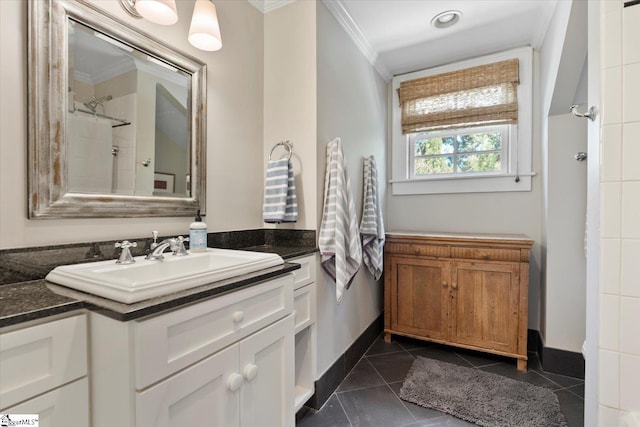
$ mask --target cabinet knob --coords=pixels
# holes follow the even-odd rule
[[[232,314],[232,319],[234,323],[239,323],[243,321],[244,317],[244,313],[241,311],[237,311]]]
[[[233,374],[230,374],[227,380],[227,386],[228,390],[234,392],[238,390],[241,386],[243,381],[243,377],[240,375],[236,373],[231,373]]]
[[[456,288],[458,287],[456,282],[453,282],[451,286],[453,290],[454,289],[458,289]]]
[[[443,280],[442,285],[445,289],[448,285],[449,284],[445,281],[444,282]]]
[[[258,368],[256,365],[252,364],[247,364],[249,365],[246,365],[243,372],[244,378],[248,381],[252,381],[256,377],[258,372]]]

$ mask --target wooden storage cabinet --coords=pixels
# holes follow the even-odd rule
[[[385,252],[385,340],[390,341],[392,334],[401,335],[518,358],[518,370],[526,371],[529,257],[533,241],[522,235],[467,235],[412,233],[388,233]]]

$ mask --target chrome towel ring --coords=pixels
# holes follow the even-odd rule
[[[274,151],[278,146],[284,146],[288,153],[287,158],[289,160],[291,159],[293,147],[293,143],[289,140],[284,140],[286,141],[280,141],[274,145],[269,154],[268,160],[272,160],[272,155]]]

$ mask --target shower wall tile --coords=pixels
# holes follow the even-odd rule
[[[629,182],[623,182],[621,188],[621,207],[622,211],[621,220],[621,234],[622,238],[640,239],[640,181],[633,181]]]
[[[620,418],[620,410],[616,409],[603,405],[599,405],[598,418],[598,426],[608,426],[615,427],[619,426]]]
[[[620,298],[620,351],[623,353],[628,353],[640,356],[640,298],[624,296]]]
[[[625,8],[623,19],[623,32],[622,36],[623,60],[623,64],[628,64],[640,62],[640,7],[637,6]]]
[[[605,68],[622,65],[622,7],[615,7],[610,11],[605,13],[602,17],[603,35],[601,38],[601,48],[602,56],[601,60]],[[609,3],[608,0],[602,3]]]
[[[621,264],[621,239],[602,239],[600,243],[600,275],[599,279],[600,287],[600,292],[604,294],[619,294],[620,290]]]
[[[622,67],[615,67],[611,68],[603,69],[602,94],[602,125],[619,124],[622,120]]]
[[[619,238],[621,225],[620,218],[621,194],[621,184],[618,182],[614,182],[610,183],[601,183],[600,190],[601,237],[610,238]]]
[[[620,294],[626,296],[640,297],[640,261],[640,240],[628,239],[622,240],[621,249],[621,277]],[[638,341],[640,341],[640,322],[638,328]]]
[[[607,350],[618,351],[619,349],[620,323],[619,325],[618,313],[620,312],[620,297],[617,295],[602,295],[600,299],[600,317],[599,333],[600,347]]]
[[[640,180],[640,122],[634,123],[625,123],[622,128],[622,180]]]
[[[640,62],[632,64],[626,65],[623,68],[623,86],[624,88],[622,97],[623,113],[623,118],[624,122],[636,122],[640,121],[640,108],[638,104],[640,101]]]
[[[640,383],[640,355],[624,354],[623,352],[620,356],[620,371],[623,375],[620,375],[620,394],[619,398],[620,404],[620,409],[627,411],[640,411],[640,393],[638,392]]]
[[[622,125],[617,124],[615,125],[609,125],[602,128],[601,178],[602,182],[619,181],[621,177],[622,163]]]
[[[609,406],[618,408],[619,402],[619,369],[620,365],[619,360],[619,353],[615,351],[600,350],[599,355],[599,367],[598,371],[599,377],[599,389],[600,403]]]

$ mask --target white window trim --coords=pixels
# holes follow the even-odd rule
[[[531,191],[531,178],[536,174],[532,172],[532,127],[533,105],[533,68],[532,47],[525,47],[507,51],[394,77],[392,81],[392,113],[391,182],[393,195],[462,193],[489,192]],[[517,128],[517,132],[511,132],[510,139],[515,138],[508,148],[515,147],[514,152],[509,154],[509,169],[507,173],[434,176],[411,179],[412,170],[409,161],[411,154],[407,136],[402,134],[401,119],[401,110],[397,91],[401,82],[510,59],[518,57],[520,82],[518,86],[518,125],[511,128]]]

